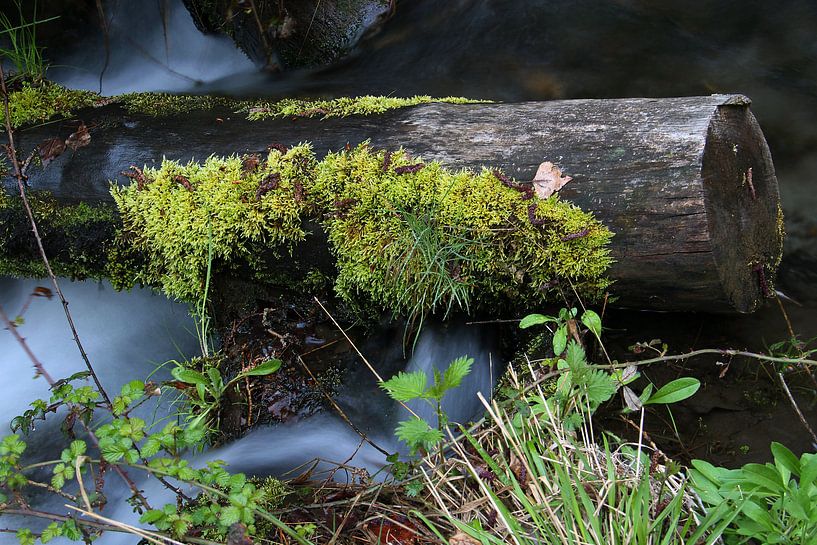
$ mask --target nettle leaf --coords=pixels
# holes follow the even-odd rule
[[[662,387],[647,399],[643,405],[658,404],[669,404],[678,402],[687,399],[696,393],[700,387],[700,381],[692,377],[683,377],[672,381]]]
[[[278,359],[268,359],[260,364],[254,368],[248,371],[244,374],[248,376],[261,376],[270,374],[279,370],[282,364],[282,361]]]
[[[552,342],[555,356],[558,356],[563,353],[567,344],[567,329],[566,325],[561,325],[556,331],[553,336]]]
[[[591,405],[597,405],[607,401],[614,395],[617,389],[615,382],[609,374],[597,369],[593,369],[584,377],[586,394]]]
[[[441,431],[430,427],[426,421],[416,417],[399,423],[395,431],[396,436],[403,441],[409,446],[411,454],[414,455],[419,447],[429,450],[443,439],[443,435]]]
[[[220,524],[226,527],[230,526],[235,523],[239,522],[241,518],[241,510],[238,506],[230,505],[221,510],[219,520]]]
[[[567,352],[565,355],[565,360],[570,368],[571,372],[577,373],[587,366],[586,354],[582,346],[574,340],[571,340],[567,347]]]
[[[409,373],[400,372],[395,376],[379,385],[394,399],[403,402],[422,397],[426,389],[427,377],[425,373],[421,371],[417,371]]]
[[[62,530],[60,526],[57,522],[52,522],[44,529],[41,534],[40,539],[42,543],[47,543],[53,539],[62,535]]]
[[[474,360],[474,359],[467,356],[462,356],[452,361],[444,373],[441,384],[444,391],[450,390],[459,386],[464,378],[470,373]]]
[[[600,338],[602,330],[602,324],[601,319],[597,313],[591,310],[586,310],[583,314],[581,320],[584,325],[592,332],[593,332],[596,337]]]
[[[521,319],[519,324],[519,328],[524,329],[528,328],[533,326],[551,322],[557,322],[558,320],[554,317],[544,315],[540,314],[530,314]]]

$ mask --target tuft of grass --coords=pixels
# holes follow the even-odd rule
[[[15,75],[38,82],[44,79],[47,66],[43,57],[43,49],[37,45],[36,34],[37,25],[57,19],[59,17],[54,17],[40,21],[36,20],[37,4],[36,0],[32,4],[32,12],[34,16],[34,20],[27,22],[21,0],[14,0],[13,4],[17,7],[18,23],[13,22],[6,13],[0,12],[0,40],[4,41],[9,45],[0,49],[0,56],[8,60],[14,68]]]

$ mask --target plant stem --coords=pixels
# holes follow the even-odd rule
[[[6,130],[9,144],[8,153],[12,162],[14,173],[22,201],[31,225],[32,231],[36,241],[40,255],[52,284],[62,304],[66,318],[77,346],[84,362],[99,391],[109,408],[113,407],[110,399],[98,378],[79,337],[71,314],[68,308],[68,304],[61,290],[44,249],[39,231],[27,198],[25,188],[25,181],[17,157],[16,149],[10,120],[9,99],[4,72],[0,64],[0,88],[2,88]]]

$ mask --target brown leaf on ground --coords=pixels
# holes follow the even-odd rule
[[[38,147],[39,155],[42,162],[43,166],[47,166],[50,162],[62,154],[66,147],[65,141],[59,138],[51,138],[41,143]]]
[[[559,168],[549,161],[540,164],[532,182],[537,196],[541,199],[545,199],[557,192],[566,184],[573,179],[569,176],[564,176]]]
[[[241,523],[235,523],[230,526],[227,537],[227,545],[253,545],[253,541],[247,536],[247,526]]]
[[[449,545],[479,545],[479,542],[474,539],[463,532],[458,532],[451,537],[448,539]]]
[[[84,123],[80,123],[80,124],[76,131],[69,136],[65,141],[65,145],[75,151],[80,148],[86,146],[90,143],[91,139],[88,129]]]

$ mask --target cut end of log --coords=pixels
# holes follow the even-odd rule
[[[752,312],[762,299],[772,295],[772,280],[782,255],[783,229],[777,178],[767,143],[755,118],[748,108],[749,101],[731,97],[717,107],[710,121],[702,162],[702,176],[709,231],[717,269],[725,293],[737,312]]]

